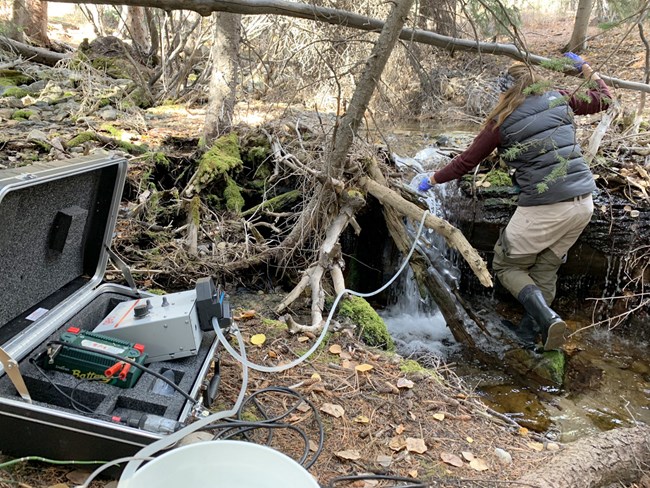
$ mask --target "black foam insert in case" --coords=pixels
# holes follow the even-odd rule
[[[162,435],[116,422],[117,417],[126,418],[153,415],[182,423],[190,420],[193,403],[149,374],[143,373],[133,388],[124,389],[98,381],[83,380],[66,373],[37,367],[49,342],[57,339],[71,326],[91,332],[118,303],[148,294],[125,286],[104,283],[103,278],[108,258],[107,248],[111,242],[127,168],[127,160],[107,154],[0,171],[0,347],[16,361],[32,401],[23,399],[4,369],[0,374],[0,452],[13,455],[40,455],[62,459],[112,459],[131,454]],[[206,375],[215,371],[213,360],[217,343],[214,331],[203,332],[198,355],[146,364],[148,368],[173,380],[177,386],[198,401],[205,391],[214,391],[214,384],[208,386]]]

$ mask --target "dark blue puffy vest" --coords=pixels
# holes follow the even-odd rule
[[[499,128],[501,141],[499,152],[504,161],[515,170],[515,179],[521,190],[518,204],[522,206],[544,205],[558,202],[595,191],[596,187],[590,170],[583,158],[581,148],[577,143],[572,111],[562,94],[556,91],[550,91],[540,95],[530,96],[506,118]]]

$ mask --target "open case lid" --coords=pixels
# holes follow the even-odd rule
[[[112,238],[127,170],[127,160],[120,156],[104,153],[103,154],[38,164],[12,169],[0,170],[0,345],[45,321],[57,308],[66,306],[74,295],[96,287],[103,279],[108,258],[107,250]]]

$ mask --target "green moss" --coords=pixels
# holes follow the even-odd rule
[[[94,132],[86,131],[87,132],[82,132],[77,135],[67,142],[66,147],[70,148],[78,146],[90,141],[95,141],[96,137]]]
[[[506,171],[496,169],[490,171],[487,175],[486,180],[493,186],[512,186],[512,180],[510,176]]]
[[[149,160],[155,164],[156,166],[160,166],[168,169],[171,165],[171,161],[167,157],[164,152],[160,151],[158,152],[152,152],[148,153]]]
[[[239,171],[243,165],[240,155],[238,139],[237,134],[233,132],[217,139],[211,148],[200,158],[197,174],[197,186],[199,190],[205,187],[215,180],[217,176]]]
[[[342,301],[340,305],[339,315],[349,318],[352,322],[361,327],[361,339],[367,344],[374,347],[380,347],[389,350],[394,350],[395,346],[393,341],[388,332],[385,322],[370,305],[366,300],[360,297],[350,296]]]
[[[129,94],[130,101],[137,107],[145,109],[149,108],[153,105],[154,101],[150,93],[144,88],[140,86],[136,86]]]
[[[35,80],[29,76],[19,71],[8,69],[0,69],[0,86],[16,86],[31,83]]]
[[[91,65],[96,69],[104,72],[109,76],[118,79],[133,79],[132,72],[134,68],[128,60],[123,58],[113,57],[98,56],[91,61]]]
[[[111,124],[105,123],[100,126],[100,129],[108,133],[113,137],[117,139],[121,139],[123,132],[122,130],[115,127]]]
[[[17,110],[12,114],[11,119],[16,120],[28,120],[31,116],[35,114],[35,112],[31,110],[23,109],[19,109],[21,110]]]
[[[243,197],[237,184],[233,179],[228,177],[226,181],[226,187],[223,193],[226,200],[226,207],[228,210],[237,214],[241,213],[241,209],[243,208],[245,202]]]
[[[155,295],[164,295],[168,293],[165,290],[161,289],[149,289],[148,292]]]
[[[17,87],[9,87],[3,92],[2,97],[9,97],[22,98],[28,95],[29,94],[25,89]]]
[[[288,329],[287,324],[278,320],[271,319],[267,318],[262,318],[261,323],[265,326],[271,328],[277,328],[286,330]]]
[[[244,410],[241,414],[241,420],[247,422],[257,422],[265,420],[257,414],[251,407]]]
[[[565,354],[561,351],[548,351],[543,353],[542,358],[534,369],[535,373],[551,381],[552,384],[559,385],[563,385],[566,362]]]
[[[136,145],[126,141],[118,141],[117,144],[119,148],[129,153],[130,154],[139,155],[147,153],[149,150],[147,146],[143,145]]]
[[[430,372],[419,363],[416,361],[411,359],[407,359],[400,363],[399,368],[401,372],[406,373],[423,373],[430,374]]]
[[[197,195],[192,198],[190,205],[190,213],[191,221],[197,228],[200,224],[200,212],[201,202],[200,197]]]
[[[302,193],[300,190],[292,190],[290,191],[267,200],[258,205],[253,207],[242,213],[242,216],[252,215],[260,210],[267,210],[273,212],[278,210],[293,202],[297,201],[301,197]]]

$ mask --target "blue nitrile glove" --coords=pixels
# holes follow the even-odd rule
[[[571,60],[573,64],[576,69],[581,70],[583,66],[583,65],[587,64],[585,60],[580,56],[572,52],[568,52],[563,54],[563,56],[564,56]]]
[[[426,173],[418,185],[418,191],[423,192],[430,190],[433,186],[430,182],[430,176]]]

